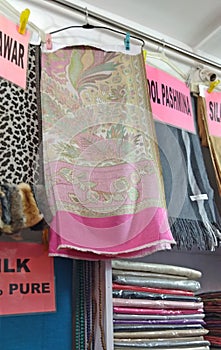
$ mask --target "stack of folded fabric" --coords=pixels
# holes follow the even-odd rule
[[[113,287],[113,311],[114,333],[114,349],[118,350],[139,349],[176,350],[176,349],[189,350],[204,350],[209,349],[210,342],[203,337],[209,332],[205,327],[204,315],[204,306],[201,297],[196,296],[196,292],[200,290],[200,284],[198,280],[201,276],[201,272],[188,268],[170,265],[144,263],[135,261],[113,260],[112,265]]]
[[[211,348],[213,347],[217,349],[221,349],[221,291],[212,291],[208,292],[205,292],[198,295],[202,298],[204,304],[206,328],[207,328],[209,332],[207,336],[205,337],[211,344]]]

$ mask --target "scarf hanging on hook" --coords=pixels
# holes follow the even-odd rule
[[[32,184],[39,180],[39,146],[41,142],[40,121],[39,122],[40,115],[39,74],[38,70],[40,54],[40,46],[29,45],[28,58],[27,87],[25,90],[0,77],[1,106],[0,107],[0,147],[1,151],[0,156],[0,184],[9,183],[17,184],[21,182]]]
[[[142,53],[138,55],[128,55],[116,52],[108,52],[90,47],[70,47],[51,53],[42,53],[42,78],[41,82],[43,123],[44,153],[44,169],[46,180],[48,200],[54,217],[50,226],[50,255],[90,259],[139,256],[151,253],[158,250],[170,248],[174,241],[168,226],[158,152],[147,90],[144,65]]]
[[[11,235],[9,239],[26,240],[27,234],[23,236],[21,230],[28,227],[33,229],[42,230],[43,216],[39,211],[40,206],[42,212],[47,212],[43,206],[45,202],[43,183],[41,143],[41,121],[40,88],[39,78],[40,74],[39,70],[40,64],[40,46],[30,44],[28,50],[28,58],[27,79],[26,90],[0,77],[0,91],[1,95],[0,116],[0,211],[0,233]],[[0,238],[4,240],[7,238],[3,234]],[[28,241],[33,235],[28,234]],[[33,234],[34,240],[37,236]]]
[[[183,130],[156,122],[156,129],[161,159],[168,212],[169,220],[174,238],[179,249],[190,249],[197,248],[201,250],[214,250],[218,245],[221,237],[220,226],[220,220],[214,198],[214,192],[210,185],[207,174],[201,149],[198,135],[193,134]],[[192,98],[193,110],[196,116],[194,101]]]

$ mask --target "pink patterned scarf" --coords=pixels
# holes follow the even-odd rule
[[[146,77],[142,54],[134,55],[105,51],[90,47],[69,47],[52,52],[42,54],[42,69],[41,92],[42,101],[44,165],[46,188],[50,208],[53,214],[53,219],[50,225],[50,255],[95,260],[121,257],[126,258],[146,255],[162,249],[169,249],[174,242],[168,223],[158,151],[146,83]]]

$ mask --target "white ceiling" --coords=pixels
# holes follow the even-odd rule
[[[183,1],[171,0],[138,0],[134,1],[122,0],[113,0],[109,1],[99,0],[88,0],[82,2],[88,5],[92,5],[123,17],[148,28],[150,28],[185,43],[190,46],[195,46],[213,31],[217,29],[220,25],[221,5],[221,0],[212,0],[208,1],[198,0],[187,0]]]
[[[221,0],[187,0],[183,1],[175,0],[112,0],[108,1],[102,0],[66,0],[63,2],[68,2],[88,9],[89,16],[88,18],[90,23],[90,11],[103,15],[103,16],[129,26],[144,33],[155,36],[160,39],[186,49],[202,56],[209,58],[221,65]],[[73,11],[64,10],[59,6],[53,6],[54,0],[9,0],[7,1],[20,11],[26,7],[31,8],[31,21],[46,31],[50,31],[72,23],[77,16],[80,23],[84,24],[84,18],[80,15]],[[0,5],[4,0],[0,0]]]
[[[88,8],[92,5],[131,21],[138,27],[143,26],[148,34],[152,29],[158,37],[184,44],[192,49],[193,51],[202,53],[205,56],[213,56],[217,62],[221,62],[221,0],[212,0],[208,1],[202,0],[187,0],[183,1],[175,0],[113,0],[109,1],[99,0],[82,1]]]

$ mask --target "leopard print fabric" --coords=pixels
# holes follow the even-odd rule
[[[39,146],[41,142],[40,108],[39,70],[39,65],[40,49],[38,46],[29,45],[27,81],[27,89],[25,90],[0,77],[0,183],[11,183],[16,184],[23,182],[33,184],[39,181]]]

